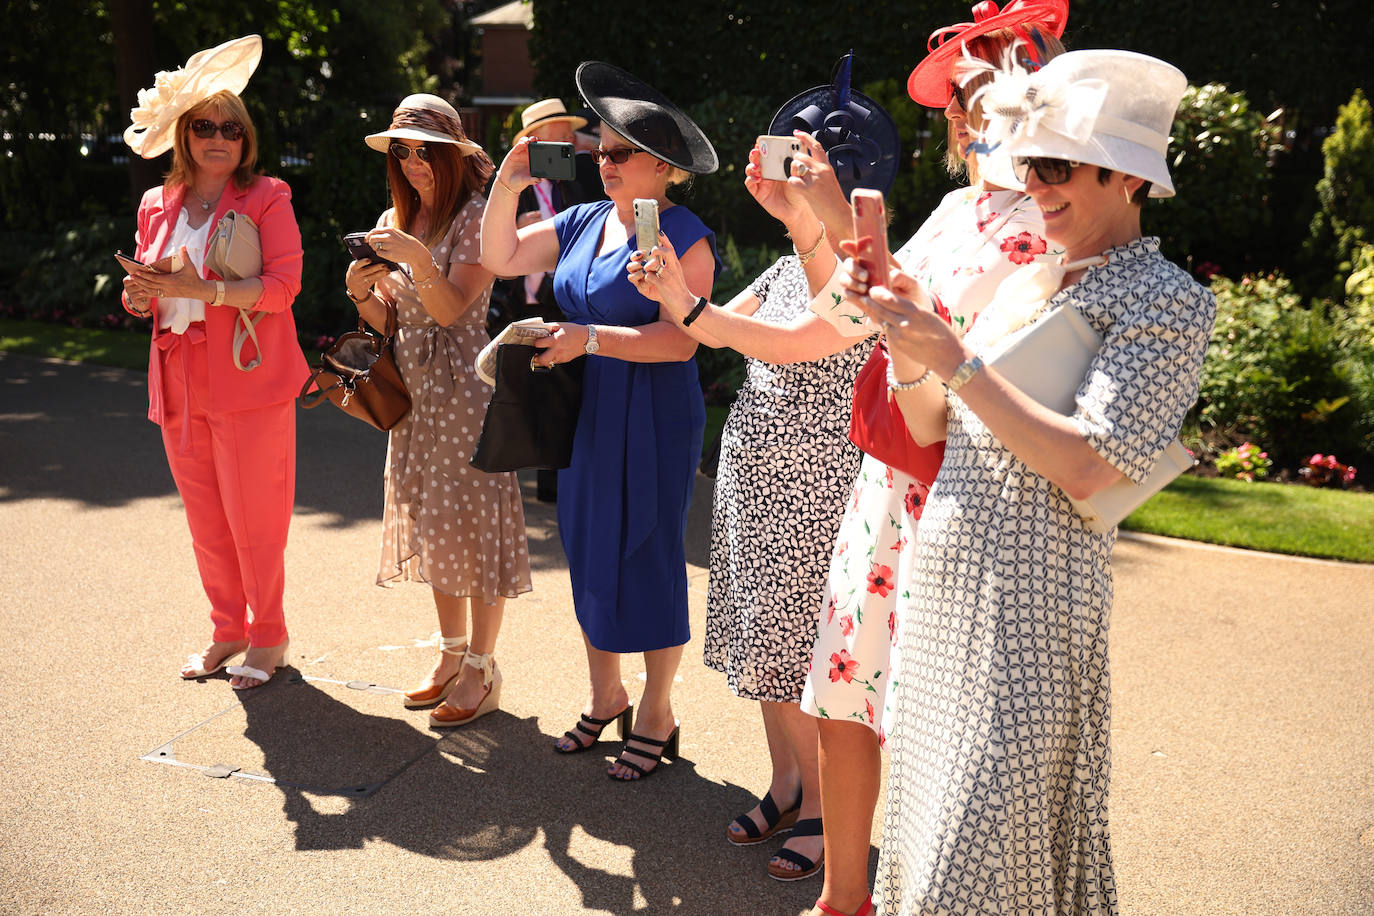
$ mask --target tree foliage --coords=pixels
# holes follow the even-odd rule
[[[1343,279],[1351,273],[1355,257],[1366,243],[1374,240],[1374,113],[1363,91],[1357,89],[1347,104],[1340,109],[1334,131],[1323,144],[1325,164],[1324,174],[1316,187],[1319,208],[1312,221],[1308,252],[1315,267],[1337,288]]]

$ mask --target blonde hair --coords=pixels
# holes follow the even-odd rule
[[[974,38],[963,43],[970,56],[1000,68],[1008,52],[1019,43],[1023,48],[1015,57],[1015,65],[1023,69],[1038,68],[1066,51],[1063,45],[1051,32],[1037,25],[1028,25],[998,30]],[[968,170],[971,182],[977,181],[976,163],[970,163],[961,153],[947,120],[946,166],[951,176],[956,177]],[[994,72],[983,70],[961,85],[963,95],[966,99],[992,79]],[[976,132],[981,123],[981,111],[965,111],[970,132]],[[958,79],[960,66],[957,60],[951,73],[951,81]]]
[[[174,135],[172,168],[164,178],[164,186],[191,185],[196,177],[197,167],[190,152],[188,135],[192,121],[213,113],[216,119],[237,121],[244,129],[239,165],[234,170],[232,180],[239,189],[246,189],[255,181],[258,150],[256,129],[242,100],[236,94],[223,90],[210,96],[185,112],[178,119]]]

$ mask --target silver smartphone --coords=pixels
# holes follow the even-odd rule
[[[790,168],[792,160],[801,150],[801,144],[795,137],[789,136],[759,135],[755,141],[761,155],[761,174],[764,179],[784,181],[791,177]]]
[[[658,244],[659,228],[659,212],[657,200],[636,198],[633,202],[633,208],[635,223],[637,249],[645,253],[646,260],[651,249]]]

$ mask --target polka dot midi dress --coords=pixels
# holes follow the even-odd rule
[[[407,272],[394,270],[378,285],[384,295],[395,299],[399,315],[394,352],[413,404],[410,413],[390,431],[386,469],[382,548],[377,584],[386,586],[398,581],[421,581],[446,594],[492,604],[499,597],[513,597],[532,589],[522,500],[514,473],[487,474],[468,465],[493,389],[477,377],[472,366],[481,348],[490,341],[484,325],[492,285],[449,327],[442,326],[425,310]],[[479,263],[481,219],[486,200],[476,194],[458,213],[447,233],[431,249],[436,265],[450,277],[458,265]],[[395,211],[387,210],[378,225],[389,225]]]
[[[887,745],[891,760],[875,897],[884,916],[1110,916],[1118,911],[1108,831],[1110,694],[1108,635],[1113,586],[1110,559],[1116,533],[1096,534],[1084,527],[1064,492],[1009,451],[956,395],[947,395],[948,430],[945,458],[923,513],[911,579],[900,583],[902,618],[898,705]],[[1157,239],[1145,238],[1106,251],[1108,259],[1049,301],[1078,309],[1104,340],[1079,390],[1071,421],[1096,453],[1134,481],[1147,477],[1159,452],[1174,438],[1193,400],[1215,313],[1214,297],[1159,253]]]

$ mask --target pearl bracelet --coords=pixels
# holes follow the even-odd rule
[[[905,391],[917,388],[929,381],[935,375],[929,367],[921,376],[912,381],[906,382],[899,382],[895,377],[892,364],[889,360],[887,368],[887,384],[889,389],[893,391]]]

